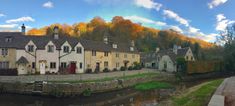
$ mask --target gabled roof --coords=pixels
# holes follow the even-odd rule
[[[18,64],[25,64],[29,63],[28,60],[24,57],[22,56],[19,58],[20,59],[15,62]]]
[[[180,57],[184,57],[189,49],[191,48],[187,47],[186,48],[182,48],[177,50],[177,56]]]

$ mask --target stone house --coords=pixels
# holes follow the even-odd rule
[[[55,26],[53,35],[37,36],[29,36],[31,35],[25,36],[24,34],[25,28],[23,24],[22,29],[22,33],[5,32],[7,33],[1,32],[0,35],[0,42],[2,50],[6,49],[8,52],[6,56],[2,59],[0,61],[1,62],[7,63],[7,65],[4,65],[4,68],[9,69],[13,68],[17,68],[18,72],[18,74],[24,74],[35,73],[37,72],[41,74],[45,74],[46,72],[51,73],[56,73],[59,71],[64,70],[69,72],[67,73],[83,73],[84,71],[84,49],[83,47],[77,38],[69,37],[68,37],[64,35],[59,35],[58,32],[58,27],[56,27]],[[10,41],[7,40],[10,39]],[[7,43],[5,42],[8,41]]]

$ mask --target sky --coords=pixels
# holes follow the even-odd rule
[[[65,24],[63,23],[72,24],[82,22],[89,22],[93,18],[97,16],[102,17],[105,21],[110,22],[114,16],[122,16],[126,19],[130,19],[132,21],[136,23],[140,23],[144,26],[150,27],[158,29],[172,29],[179,32],[184,34],[190,37],[198,38],[210,42],[214,42],[219,34],[220,32],[224,31],[227,26],[235,22],[235,0],[0,0],[0,31],[20,31],[20,26],[24,23],[26,26],[27,30],[34,28],[40,28],[51,24],[58,23]]]

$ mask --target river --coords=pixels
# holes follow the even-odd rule
[[[160,100],[167,96],[172,90],[162,90],[142,91],[138,91],[131,89],[121,89],[123,90],[114,91],[103,93],[92,94],[90,97],[79,96],[67,98],[55,98],[51,97],[31,96],[27,95],[7,94],[1,94],[0,97],[0,106],[156,106]]]

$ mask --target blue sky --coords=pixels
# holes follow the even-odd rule
[[[106,21],[110,21],[114,16],[123,16],[124,18],[132,20],[134,22],[142,23],[142,25],[159,29],[173,29],[177,31],[185,34],[188,36],[198,38],[207,41],[213,42],[218,35],[219,32],[223,31],[226,26],[235,22],[235,16],[234,12],[235,0],[19,0],[0,0],[0,31],[14,31],[19,30],[20,25],[24,22],[28,29],[33,28],[38,28],[55,23],[62,23],[72,24],[78,22],[86,22],[90,21],[93,17],[98,16],[103,17]]]

